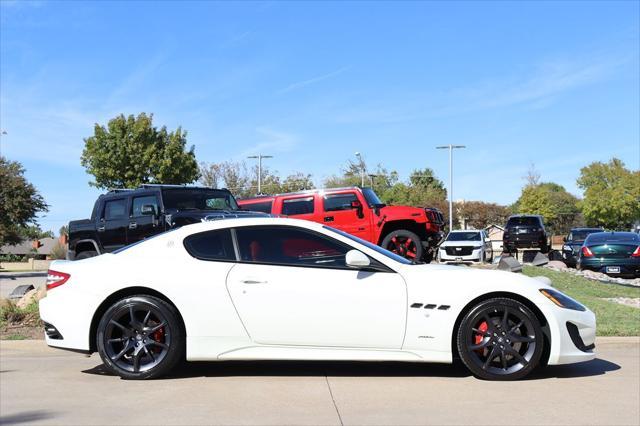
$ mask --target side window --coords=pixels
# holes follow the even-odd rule
[[[110,200],[105,202],[104,213],[104,220],[114,220],[121,219],[126,217],[126,199],[118,199],[116,200]]]
[[[158,212],[158,204],[156,196],[151,195],[149,196],[134,197],[132,203],[132,211],[131,215],[134,217],[139,217],[143,216],[141,211],[143,205],[151,205],[154,207],[154,211],[157,216]]]
[[[304,198],[298,198],[285,200],[283,201],[282,214],[290,216],[297,215],[306,214],[310,214],[314,212],[314,197],[306,197]]]
[[[352,193],[346,193],[344,194],[325,195],[323,202],[324,210],[327,212],[331,211],[352,210],[351,203],[354,201],[358,201],[356,194]]]
[[[189,236],[184,239],[184,244],[185,248],[190,255],[201,260],[228,261],[236,261],[230,230],[226,229],[222,230],[209,231],[195,234]]]
[[[293,228],[281,227],[242,227],[236,229],[236,232],[241,259],[246,262],[267,263],[296,266],[335,268],[346,268],[345,261],[345,255],[350,250],[348,246],[326,237],[313,233]]]
[[[272,206],[273,202],[271,201],[266,201],[268,202],[264,202],[248,204],[242,206],[242,210],[259,212],[268,213],[270,214],[272,210]]]

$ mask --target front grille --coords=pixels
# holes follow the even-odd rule
[[[466,256],[471,255],[473,251],[473,247],[469,246],[458,247],[454,246],[448,246],[444,248],[448,256]]]

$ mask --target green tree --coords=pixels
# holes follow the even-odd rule
[[[31,227],[37,228],[36,216],[40,212],[48,212],[48,207],[43,198],[32,184],[28,182],[24,176],[24,169],[20,163],[7,160],[4,156],[0,156],[0,246],[7,244],[15,245],[21,241],[26,233],[31,232]]]
[[[145,183],[181,184],[193,182],[200,177],[193,146],[186,151],[186,132],[179,127],[170,133],[164,126],[159,129],[153,126],[153,116],[142,113],[135,117],[121,115],[109,121],[106,127],[96,124],[94,128],[94,135],[85,139],[85,145],[80,162],[95,179],[90,185],[100,188],[120,188],[135,187]]]
[[[281,186],[281,192],[292,192],[296,191],[314,189],[315,187],[311,178],[312,176],[309,174],[305,174],[301,172],[296,172],[291,174],[284,179]]]
[[[573,226],[577,224],[580,218],[580,210],[578,206],[579,200],[573,195],[566,191],[564,187],[555,183],[547,183],[529,184],[524,187],[520,197],[517,201],[515,207],[517,212],[523,214],[537,214],[543,216],[548,227],[555,233],[566,233]]]
[[[613,158],[608,163],[594,162],[582,169],[576,184],[584,191],[584,199],[581,204],[582,212],[587,223],[591,226],[602,226],[609,229],[629,229],[634,222],[640,220],[640,171],[632,171],[626,168],[623,162],[617,158]]]

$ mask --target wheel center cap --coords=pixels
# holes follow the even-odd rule
[[[499,337],[498,340],[499,343],[502,343],[503,342],[503,338],[501,337]]]
[[[143,337],[141,336],[143,335],[137,334],[136,336],[136,340],[141,341]]]

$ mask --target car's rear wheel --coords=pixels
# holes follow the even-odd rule
[[[114,373],[126,379],[147,379],[159,377],[170,371],[181,359],[184,346],[184,338],[178,313],[173,306],[156,297],[143,295],[126,298],[118,301],[107,310],[99,323],[97,335],[97,348],[105,366]]]
[[[467,368],[477,377],[490,380],[513,380],[523,378],[536,368],[540,360],[544,347],[544,338],[539,321],[533,312],[526,306],[518,301],[506,298],[495,298],[480,302],[469,311],[463,319],[458,330],[457,339],[457,347],[460,357]]]
[[[381,246],[386,249],[410,260],[418,262],[422,260],[424,252],[420,238],[413,232],[405,230],[397,230],[389,233],[383,240]]]

